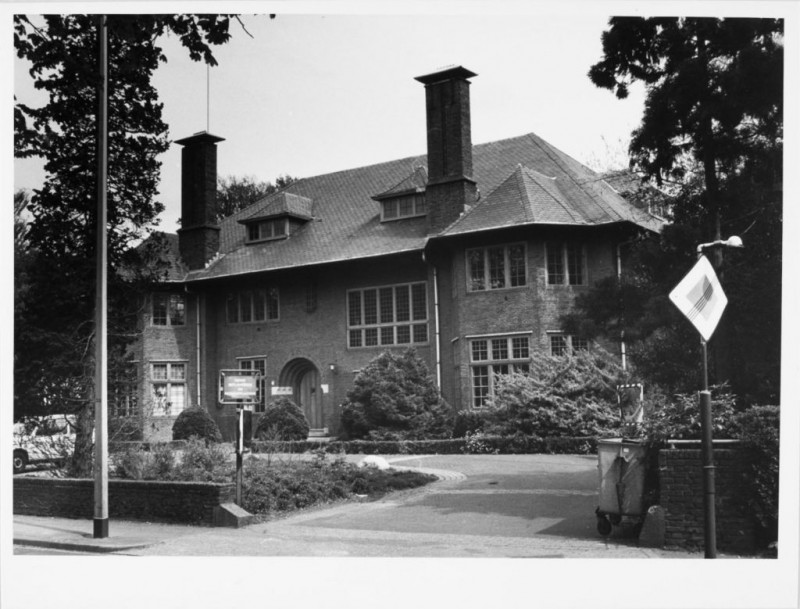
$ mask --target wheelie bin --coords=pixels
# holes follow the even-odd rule
[[[613,526],[632,526],[637,533],[641,528],[644,518],[643,500],[645,476],[646,450],[640,441],[622,438],[612,438],[598,440],[599,505],[596,510],[598,532],[605,537],[612,533]]]

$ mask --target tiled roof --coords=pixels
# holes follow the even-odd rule
[[[420,174],[418,168],[426,166],[426,156],[417,156],[298,180],[278,194],[299,196],[312,201],[310,222],[283,240],[247,245],[240,221],[262,215],[270,204],[269,197],[223,220],[220,235],[220,255],[205,268],[187,273],[187,280],[209,279],[255,272],[349,260],[424,249],[428,237],[426,217],[381,223],[380,206],[372,197],[415,186]],[[494,229],[513,224],[547,223],[590,225],[626,221],[657,231],[661,224],[657,219],[632,207],[600,180],[598,175],[532,134],[473,146],[473,177],[484,197],[441,235]]]

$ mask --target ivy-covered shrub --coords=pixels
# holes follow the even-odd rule
[[[265,440],[298,441],[307,439],[309,432],[309,424],[304,413],[290,398],[283,396],[269,404],[265,412],[259,419],[255,432],[255,438]]]
[[[670,397],[658,392],[654,392],[648,395],[647,414],[642,425],[641,434],[647,444],[653,447],[661,447],[668,439],[701,439],[702,434],[698,392],[687,394],[680,393]],[[730,393],[726,385],[711,387],[711,405],[713,436],[717,439],[737,437],[737,427],[735,421],[735,408],[736,396]]]
[[[208,443],[197,437],[193,437],[187,441],[178,464],[174,467],[172,478],[176,480],[182,480],[200,482],[230,482],[232,478],[233,468],[230,457],[230,453],[226,452],[223,445],[218,443]]]
[[[780,411],[779,406],[765,405],[751,407],[736,415],[734,422],[738,436],[745,449],[749,451],[749,467],[744,476],[751,490],[747,495],[748,508],[758,522],[763,532],[765,544],[777,540],[779,470],[779,445]]]
[[[624,381],[624,373],[613,357],[601,349],[582,351],[570,357],[553,357],[536,353],[531,361],[529,374],[514,372],[496,378],[494,396],[487,401],[486,420],[480,430],[489,435],[508,436],[518,434],[546,437],[591,436],[611,435],[618,431],[620,421],[616,386]]]
[[[168,443],[154,444],[149,446],[135,445],[112,455],[114,477],[136,480],[225,481],[230,479],[230,465],[228,457],[219,443],[208,443],[196,436],[184,443],[182,450],[177,450]]]
[[[207,411],[204,408],[195,407],[184,410],[180,413],[173,424],[172,433],[173,440],[188,440],[193,437],[199,438],[208,442],[212,442],[217,443],[222,441],[222,436],[217,424]]]
[[[441,398],[424,360],[418,356],[414,348],[398,352],[385,351],[363,368],[355,378],[353,388],[348,392],[346,402],[342,404],[341,421],[347,436],[352,439],[366,438],[376,440],[393,440],[448,437],[451,432],[451,421],[450,408]]]

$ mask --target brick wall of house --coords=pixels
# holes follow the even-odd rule
[[[330,265],[311,272],[301,270],[273,275],[261,282],[250,278],[245,282],[215,288],[208,296],[210,320],[209,331],[214,335],[208,346],[208,369],[204,386],[208,396],[216,392],[216,370],[238,368],[238,358],[266,356],[267,387],[280,386],[282,370],[293,360],[300,358],[310,361],[319,372],[319,384],[328,386],[328,392],[321,395],[326,426],[333,434],[339,431],[339,407],[352,385],[355,372],[383,351],[385,347],[347,348],[347,290],[426,281],[427,269],[419,253],[353,262],[343,265]],[[228,289],[277,285],[280,295],[280,320],[242,324],[229,324],[226,319],[225,300]],[[217,420],[226,438],[232,437],[236,416],[236,406],[209,403],[210,410]],[[433,311],[433,295],[429,285],[428,294],[429,324],[429,344],[415,347],[419,354],[428,361],[432,371]],[[306,308],[307,289],[313,284],[317,294],[317,308],[309,313]]]
[[[181,522],[212,525],[214,521],[214,508],[224,503],[233,502],[235,495],[235,484],[123,480],[111,479],[108,488],[109,518],[117,518]],[[17,476],[13,482],[13,510],[15,514],[75,518],[92,518],[94,506],[94,481],[82,479],[60,479]]]
[[[470,336],[530,332],[530,347],[532,351],[550,353],[549,332],[561,330],[559,317],[571,309],[577,295],[587,292],[595,282],[616,272],[613,242],[608,236],[598,235],[586,238],[577,232],[550,233],[510,231],[500,236],[482,236],[469,240],[464,240],[452,250],[449,262],[445,256],[440,264],[440,293],[442,301],[442,338],[443,360],[451,377],[447,391],[448,400],[459,409],[469,407],[471,399]],[[473,292],[467,291],[466,251],[471,248],[507,244],[524,243],[526,248],[527,279],[525,287]],[[548,285],[545,258],[545,239],[574,239],[586,244],[587,281],[583,286]],[[605,349],[615,349],[614,345],[603,343]]]
[[[197,405],[196,392],[193,381],[197,372],[196,343],[195,337],[197,313],[194,298],[184,293],[182,288],[177,291],[186,295],[186,323],[182,326],[153,326],[151,300],[148,297],[142,320],[142,341],[140,366],[141,392],[141,413],[144,437],[151,441],[172,441],[172,425],[177,417],[177,413],[171,416],[153,416],[153,404],[151,374],[151,364],[155,362],[167,362],[184,363],[186,367],[186,400],[185,409]]]
[[[701,550],[704,546],[703,472],[701,450],[697,449],[660,450],[659,457],[660,502],[665,512],[665,546]],[[715,448],[714,453],[715,475],[717,548],[724,552],[750,553],[754,551],[756,543],[755,523],[745,506],[748,492],[743,474],[746,470],[747,456],[745,451],[738,449],[723,449]]]

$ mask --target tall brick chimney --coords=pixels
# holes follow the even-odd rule
[[[477,75],[461,66],[455,66],[414,78],[425,85],[426,95],[428,184],[426,190],[426,200],[428,208],[429,232],[438,233],[459,217],[466,205],[475,201],[476,185],[472,177],[472,150],[470,116],[469,78]]]
[[[216,144],[225,139],[205,132],[200,132],[175,142],[182,145],[181,216],[181,227],[178,231],[179,239],[179,249],[181,257],[190,270],[201,269],[219,251],[219,229],[215,217],[217,177],[217,151]]]

